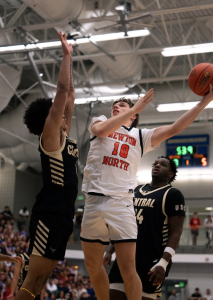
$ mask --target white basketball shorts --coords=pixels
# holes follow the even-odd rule
[[[111,241],[112,244],[116,243],[125,242],[135,242],[137,239],[137,227],[136,220],[133,203],[133,198],[128,198],[116,199],[109,196],[104,196],[90,195],[86,194],[86,198],[83,218],[82,221],[81,235],[80,237],[82,241],[91,242],[98,242],[102,244],[107,245]]]

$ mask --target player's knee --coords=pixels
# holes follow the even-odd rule
[[[121,266],[119,266],[121,274],[124,281],[124,282],[127,281],[132,281],[136,275],[136,271],[134,265],[132,264],[127,264],[125,265],[120,267]]]
[[[99,267],[97,262],[95,262],[95,260],[87,258],[86,257],[84,263],[87,269],[90,274],[93,273],[93,274],[97,272],[96,271],[98,268]]]

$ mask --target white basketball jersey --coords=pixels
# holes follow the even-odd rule
[[[116,197],[117,198],[132,196],[133,191],[137,184],[136,174],[143,151],[142,131],[136,128],[123,126],[106,137],[103,138],[91,135],[89,152],[88,154],[86,166],[84,170],[84,177],[82,187],[82,191],[86,193],[91,192],[99,193]],[[93,118],[91,125],[97,121],[102,120],[106,120],[106,116],[101,116],[98,118]],[[151,136],[155,129],[147,130],[150,133],[148,138],[151,146]],[[151,147],[147,152],[156,148]]]

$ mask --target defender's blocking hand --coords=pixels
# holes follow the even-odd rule
[[[68,44],[66,36],[66,34],[61,34],[63,33],[59,31],[58,34],[58,36],[61,42],[64,54],[70,54],[68,55],[72,54],[73,51],[72,44]]]

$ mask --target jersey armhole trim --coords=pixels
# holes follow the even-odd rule
[[[64,150],[66,142],[67,136],[64,136],[64,140],[62,145],[60,149],[55,151],[49,152],[44,149],[42,145],[42,138],[43,132],[40,137],[40,142],[39,142],[41,150],[47,155],[51,155],[50,156],[53,154],[57,154],[60,153]]]
[[[90,141],[90,142],[94,140],[94,139],[98,137],[96,136],[95,136],[91,138]]]
[[[143,155],[143,147],[142,134],[141,129],[139,129],[139,135],[141,150],[141,158]]]
[[[167,217],[165,218],[168,219],[168,217],[165,211],[165,205],[166,199],[168,192],[174,187],[172,187],[168,189],[165,193],[163,197],[162,206],[162,210],[163,214]]]

